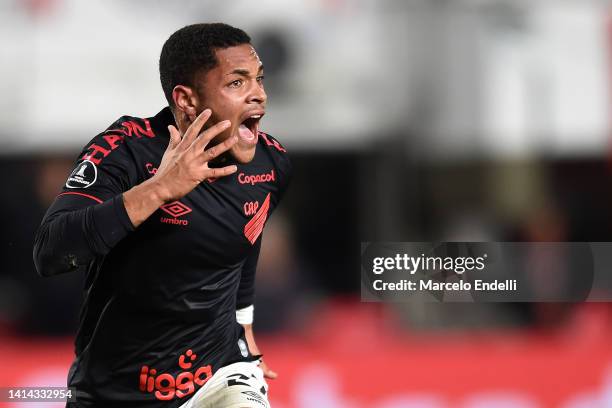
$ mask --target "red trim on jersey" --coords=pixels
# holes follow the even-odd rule
[[[99,203],[103,203],[103,200],[100,199],[94,196],[88,194],[77,192],[65,192],[58,194],[58,197],[64,195],[78,195],[86,197],[91,199]]]
[[[270,193],[268,193],[261,207],[249,222],[245,225],[244,230],[244,236],[248,239],[253,245],[257,239],[262,232],[267,218],[270,202]]]
[[[261,225],[266,220],[267,216],[267,211],[269,207],[269,200],[266,200],[260,209],[255,215],[247,224],[244,229],[245,235],[250,239],[251,237]]]
[[[260,213],[258,212],[249,222],[245,227],[245,234],[248,236],[252,235],[253,233],[260,224],[265,221],[267,217],[267,213]]]
[[[275,148],[279,151],[285,153],[286,153],[286,149],[280,145],[280,143],[276,140],[272,138],[272,140],[270,140],[271,136],[263,132],[258,132],[258,135],[262,137],[266,143],[266,145],[271,146]]]

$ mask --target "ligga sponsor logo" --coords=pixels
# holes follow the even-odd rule
[[[190,349],[179,357],[178,364],[183,371],[174,376],[168,373],[164,373],[158,374],[156,369],[145,365],[141,367],[139,379],[139,388],[141,392],[154,393],[156,399],[164,401],[172,400],[174,397],[181,398],[194,393],[196,389],[202,386],[209,380],[212,375],[212,369],[211,365],[202,366],[193,371],[188,371],[197,357],[197,355]]]

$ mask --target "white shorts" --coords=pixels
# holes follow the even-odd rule
[[[220,369],[196,392],[192,398],[179,408],[271,408],[268,399],[268,385],[264,379],[263,372],[258,366],[259,362],[240,362],[228,365]]]

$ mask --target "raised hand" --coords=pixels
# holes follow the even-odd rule
[[[225,130],[231,125],[230,121],[222,121],[201,132],[203,126],[211,115],[210,109],[205,109],[193,122],[182,137],[177,129],[173,126],[169,126],[170,140],[157,171],[153,177],[123,193],[123,202],[131,222],[135,228],[146,220],[149,216],[165,203],[180,199],[191,191],[200,183],[206,179],[224,177],[236,172],[237,168],[234,164],[220,168],[212,168],[207,164],[212,160],[228,150],[237,142],[237,137],[233,136],[216,146],[206,149],[211,140]]]
[[[157,184],[163,201],[167,202],[179,199],[190,192],[200,183],[208,178],[219,178],[233,174],[237,169],[236,165],[231,165],[219,168],[210,168],[208,163],[231,148],[237,141],[237,137],[233,136],[212,148],[206,149],[211,140],[232,125],[229,120],[222,121],[201,132],[202,127],[210,117],[212,112],[209,108],[199,114],[181,138],[180,132],[172,125],[168,127],[170,134],[170,140],[159,167],[152,180]]]

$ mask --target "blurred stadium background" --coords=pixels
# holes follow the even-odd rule
[[[267,226],[258,275],[256,333],[270,366],[281,374],[270,390],[274,408],[304,407],[447,408],[612,407],[612,313],[610,304],[446,304],[388,305],[359,302],[360,241],[490,241],[612,241],[612,182],[610,117],[612,82],[612,6],[609,1],[585,0],[365,0],[155,1],[3,0],[0,4],[0,178],[2,185],[0,244],[0,386],[64,385],[82,293],[82,275],[39,279],[31,261],[32,234],[72,168],[77,153],[86,142],[122,114],[152,116],[164,105],[156,65],[161,45],[175,29],[194,22],[224,21],[249,31],[266,66],[269,109],[263,127],[287,146],[295,165],[295,179],[283,205]],[[568,274],[561,267],[548,277]]]

